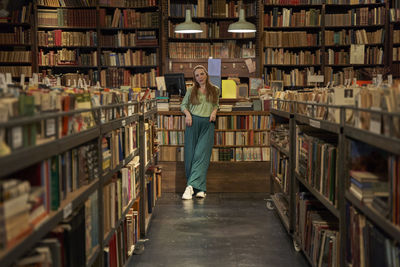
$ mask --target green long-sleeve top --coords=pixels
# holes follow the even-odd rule
[[[182,112],[187,109],[193,115],[199,116],[202,117],[210,117],[211,114],[213,110],[218,109],[219,105],[219,99],[217,99],[217,103],[215,104],[211,102],[207,101],[206,97],[207,96],[199,91],[198,93],[198,97],[200,104],[196,105],[194,105],[190,104],[190,96],[193,88],[189,88],[186,93],[184,98],[181,104],[181,110]],[[215,87],[218,93],[217,93],[219,96],[219,91],[218,87]]]

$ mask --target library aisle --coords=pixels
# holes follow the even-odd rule
[[[302,254],[295,252],[292,241],[283,227],[275,211],[270,211],[266,208],[265,193],[211,193],[203,200],[195,199],[182,202],[180,194],[164,193],[162,197],[158,200],[151,224],[148,239],[144,244],[145,249],[142,254],[133,256],[129,266],[141,267],[154,266],[183,266],[187,267],[202,266],[232,266],[295,267],[309,266]]]

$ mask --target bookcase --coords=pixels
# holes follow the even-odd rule
[[[264,0],[264,51],[263,55],[264,63],[263,72],[268,82],[276,80],[283,80],[286,88],[297,88],[312,87],[318,84],[345,84],[354,77],[358,79],[371,79],[378,74],[387,74],[388,59],[387,50],[389,35],[389,26],[386,22],[390,3],[383,1],[368,1],[361,3],[357,1],[322,1],[318,0],[300,1],[278,1]],[[314,79],[308,81],[308,77],[315,75],[324,75],[324,82]]]
[[[156,199],[161,193],[161,173],[153,166],[156,162],[156,151],[152,153],[146,165],[142,158],[144,148],[153,150],[153,141],[146,147],[141,137],[146,134],[142,122],[155,115],[156,100],[148,100],[139,102],[126,99],[126,103],[121,104],[103,105],[87,108],[77,105],[70,111],[43,112],[46,108],[44,97],[39,108],[41,114],[18,113],[21,117],[1,122],[0,128],[11,151],[0,158],[0,183],[2,190],[2,221],[8,230],[1,239],[0,266],[11,266],[16,263],[33,262],[40,254],[57,259],[61,263],[60,253],[65,253],[64,263],[68,266],[103,266],[108,263],[114,266],[122,266],[132,260],[133,249],[146,227],[142,221],[146,220],[143,207],[154,207]],[[152,183],[145,183],[144,168],[150,169],[147,173],[155,177]],[[78,94],[74,96],[78,99],[89,94]],[[38,109],[32,104],[24,109]],[[83,103],[91,102],[82,98]],[[17,189],[19,193],[13,197]],[[151,218],[147,218],[147,226]],[[145,192],[150,187],[149,193]]]
[[[0,19],[0,73],[10,73],[12,77],[10,78],[21,78],[21,75],[28,77],[32,77],[32,67],[34,64],[32,53],[33,48],[32,33],[34,27],[33,18],[31,15],[32,11],[32,3],[29,1],[19,1],[19,3],[10,4],[10,9],[8,16]]]
[[[207,176],[207,190],[210,192],[267,192],[268,186],[266,173],[268,173],[268,164],[266,164],[270,157],[269,146],[269,113],[265,111],[234,111],[230,112],[218,112],[214,136],[214,143],[209,170]],[[163,168],[163,191],[176,192],[183,192],[186,185],[186,181],[184,171],[184,142],[185,120],[184,114],[179,111],[158,111],[158,138],[160,145],[160,153],[159,158],[160,164]]]
[[[163,52],[165,60],[164,65],[164,73],[184,73],[185,78],[193,78],[192,71],[193,67],[199,64],[204,65],[207,69],[209,57],[221,59],[221,75],[223,78],[230,77],[237,77],[241,78],[258,77],[259,56],[258,45],[260,38],[259,30],[255,33],[230,33],[227,31],[230,24],[237,20],[239,12],[239,5],[237,1],[223,0],[214,1],[202,0],[188,2],[183,2],[179,0],[163,0],[163,21],[168,22],[163,25],[164,36],[163,37]],[[175,26],[185,20],[185,10],[191,9],[191,12],[193,21],[201,25],[203,32],[198,34],[179,34],[174,32]],[[260,26],[258,13],[260,10],[258,1],[250,0],[248,1],[243,1],[242,7],[244,8],[247,20],[255,24],[258,29]],[[250,74],[245,62],[248,57],[256,62],[256,72]]]
[[[400,39],[399,41],[400,27],[400,7],[398,2],[392,0],[389,16],[390,25],[389,40],[388,53],[389,51],[389,60],[390,64],[391,72],[395,78],[400,77],[400,66],[399,62],[400,60],[399,55]]]
[[[272,153],[271,163],[285,164],[280,158],[286,159],[289,165],[287,172],[289,180],[288,190],[283,187],[280,179],[270,179],[274,183],[271,201],[267,206],[271,209],[275,208],[282,219],[283,223],[294,241],[295,248],[302,251],[312,266],[327,264],[331,266],[345,266],[349,264],[360,266],[365,264],[391,266],[394,259],[391,253],[398,250],[397,244],[399,236],[399,230],[397,218],[397,188],[399,156],[399,138],[394,121],[398,120],[398,114],[367,109],[361,109],[348,106],[338,106],[296,101],[284,101],[277,100],[271,112],[273,126],[271,136],[279,137],[271,139],[271,144],[278,152]],[[325,117],[326,112],[337,112],[339,121],[335,122]],[[370,127],[365,125],[365,120],[380,122],[382,127]],[[285,130],[278,127],[279,123],[286,125]],[[358,118],[363,122],[357,124]],[[284,147],[287,142],[290,147]],[[283,170],[277,176],[282,176]]]

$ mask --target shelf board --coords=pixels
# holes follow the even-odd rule
[[[355,140],[361,141],[375,147],[382,149],[391,153],[399,155],[400,153],[400,139],[386,136],[380,134],[376,134],[366,130],[359,129],[352,127],[348,126],[344,126],[343,132],[346,136],[351,138]]]
[[[115,66],[107,65],[103,65],[99,67],[104,68],[123,68],[130,69],[147,68],[155,68],[159,66],[157,65],[148,65],[132,66]]]
[[[74,49],[82,49],[93,50],[97,50],[97,45],[92,45],[94,46],[38,46],[38,48],[43,49],[61,49],[65,48]]]
[[[325,7],[328,8],[334,7],[342,9],[346,8],[353,9],[351,8],[366,7],[374,7],[385,6],[385,3],[377,3],[359,4],[327,4],[326,2]]]
[[[328,199],[315,189],[305,180],[297,173],[295,173],[295,176],[299,182],[300,181],[319,201],[332,213],[332,214],[338,218],[340,217],[340,215],[339,211]]]
[[[275,148],[282,153],[288,157],[290,157],[290,155],[289,150],[285,149],[276,143],[272,141],[270,141],[271,146]]]
[[[0,62],[0,66],[29,66],[33,64],[30,62]]]
[[[72,65],[65,65],[49,66],[40,65],[37,67],[42,68],[65,68],[74,69],[78,68],[87,69],[95,69],[99,67],[97,66],[88,66]]]
[[[148,6],[134,7],[118,6],[99,5],[99,8],[114,9],[118,8],[119,9],[128,9],[145,10],[157,10],[158,8],[158,6]]]
[[[100,30],[105,31],[128,31],[145,30],[159,30],[159,28],[151,27],[101,27]]]
[[[136,148],[134,152],[120,162],[114,169],[110,170],[105,174],[103,176],[103,180],[102,178],[103,184],[107,184],[108,182],[114,175],[116,173],[119,171],[137,155],[139,154],[139,152],[137,148]]]
[[[158,110],[155,109],[145,112],[144,117],[144,119],[148,119],[157,114],[157,111]]]
[[[354,206],[361,211],[364,215],[381,229],[398,242],[400,241],[400,227],[392,223],[392,222],[385,218],[377,211],[369,205],[365,205],[348,191],[346,191],[345,194],[346,199]]]
[[[326,48],[347,48],[351,47],[351,44],[336,44],[332,45],[325,45]],[[367,47],[372,46],[384,46],[384,44],[380,43],[376,43],[372,44],[362,44]]]
[[[30,47],[33,45],[31,44],[23,44],[15,43],[11,43],[9,44],[0,44],[0,48],[12,48],[16,46],[19,47]]]
[[[37,5],[38,9],[44,8],[48,9],[50,8],[63,9],[94,9],[97,7],[95,6],[53,6],[41,5]]]
[[[348,67],[371,67],[380,66],[384,66],[384,64],[327,64],[324,66],[329,67],[341,67],[339,68]]]
[[[43,219],[29,235],[25,238],[21,240],[14,246],[9,249],[0,252],[0,266],[4,267],[11,266],[18,259],[31,250],[31,248],[47,234],[50,230],[55,228],[64,218],[64,208],[69,208],[70,204],[72,207],[72,211],[83,204],[92,193],[98,188],[99,183],[98,179],[89,184],[80,188],[74,192],[70,193],[69,197],[62,202],[58,210],[50,212],[45,219]]]
[[[322,67],[322,65],[320,64],[306,64],[302,65],[290,64],[264,64],[264,67],[274,67],[291,68],[299,68],[316,67]]]
[[[115,226],[115,228],[112,228],[108,234],[105,237],[103,241],[103,247],[109,246],[108,245],[108,244],[111,238],[115,232],[118,227],[119,229],[119,227],[124,219],[126,215],[129,211],[129,210],[133,205],[136,201],[138,199],[132,199],[131,201],[126,207],[123,211],[122,215],[121,213],[121,218],[119,218]]]
[[[212,42],[221,42],[230,40],[241,41],[254,41],[256,38],[257,37],[245,38],[225,37],[217,38],[173,38],[169,37],[168,40],[170,42]]]
[[[93,266],[94,263],[98,257],[100,253],[100,247],[101,246],[97,245],[94,250],[94,251],[90,257],[87,262],[86,267],[90,267]]]
[[[37,27],[39,29],[58,29],[75,30],[91,30],[95,31],[98,29],[95,27],[90,27],[68,26],[46,26],[42,25]]]
[[[283,207],[282,207],[280,202],[277,198],[276,196],[272,195],[271,194],[271,198],[274,203],[277,213],[279,216],[284,226],[288,233],[290,233],[290,229],[289,220],[288,216],[283,213]]]
[[[315,46],[301,46],[285,47],[263,47],[264,50],[268,49],[266,48],[279,49],[289,50],[304,49],[319,49],[323,47],[318,45],[317,45]]]
[[[327,121],[326,120],[314,119],[307,116],[296,113],[295,115],[295,119],[299,122],[306,124],[315,128],[317,128],[334,133],[339,134],[340,134],[340,132],[341,128],[339,124]]]
[[[203,17],[193,16],[192,19],[194,21],[224,21],[222,20],[228,21],[232,21],[240,19],[237,17],[225,17],[219,16]],[[185,21],[185,17],[183,16],[168,16],[168,20],[179,21]],[[248,16],[247,15],[246,20],[252,20],[256,18],[256,16]]]
[[[122,49],[120,50],[129,49],[155,49],[160,47],[158,46],[100,46],[100,49]]]
[[[291,114],[289,112],[273,109],[271,109],[271,114],[279,116],[285,118],[289,119]]]
[[[213,148],[251,148],[255,147],[253,148],[264,147],[271,147],[268,145],[214,145]]]
[[[356,29],[362,28],[384,28],[385,25],[383,24],[378,24],[374,25],[353,25],[335,26],[325,26],[325,29],[349,29],[358,28]]]
[[[264,25],[264,30],[280,30],[284,31],[291,30],[289,31],[306,30],[319,30],[323,27],[319,26],[299,26],[291,27],[293,26],[283,27],[278,27],[274,26],[270,27],[265,27]]]
[[[117,129],[123,127],[127,124],[129,124],[135,121],[137,121],[139,120],[139,116],[136,114],[135,114],[131,116],[118,119],[108,122],[102,124],[100,128],[100,133],[103,134],[107,133],[115,129]]]
[[[99,127],[94,127],[94,128],[87,130],[83,132],[70,135],[57,140],[51,141],[44,144],[31,147],[23,148],[19,150],[13,152],[9,155],[0,158],[0,178],[17,171],[25,168],[41,161],[49,158],[54,155],[56,155],[85,143],[99,136]],[[33,158],[32,155],[36,155]]]
[[[274,7],[285,8],[283,7],[292,8],[321,8],[322,6],[322,4],[264,4],[264,7]]]

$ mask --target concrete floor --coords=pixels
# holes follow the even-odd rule
[[[145,248],[142,254],[133,256],[127,266],[140,266],[144,267],[163,266],[186,267],[209,266],[235,266],[242,267],[246,266],[294,267],[309,266],[302,254],[295,252],[291,240],[275,212],[267,210],[264,199],[266,194],[221,193],[207,194],[206,199],[202,200],[197,199],[182,201],[180,194],[164,194],[157,203],[153,216],[147,241],[143,244]]]

